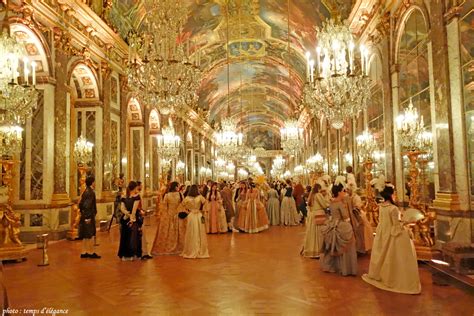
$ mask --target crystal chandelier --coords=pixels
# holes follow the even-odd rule
[[[216,143],[217,141],[219,155],[226,159],[231,160],[240,154],[243,142],[243,134],[237,132],[236,122],[232,119],[228,117],[223,119],[221,124],[221,128],[215,135]]]
[[[374,159],[374,154],[376,151],[378,146],[374,137],[368,130],[365,130],[364,132],[356,137],[356,140],[358,152],[359,155],[363,161],[370,160]]]
[[[317,153],[306,160],[306,166],[310,171],[315,172],[320,172],[323,170],[324,160],[323,156],[319,153]]]
[[[180,136],[175,135],[175,131],[172,125],[162,128],[162,134],[156,136],[157,140],[157,144],[159,152],[163,160],[168,161],[168,162],[179,155],[180,147]]]
[[[342,128],[346,119],[357,116],[361,110],[365,109],[370,95],[370,80],[368,76],[368,51],[362,44],[359,49],[360,69],[356,70],[355,47],[353,36],[348,26],[331,21],[323,23],[322,29],[317,28],[318,38],[318,46],[316,50],[316,61],[312,60],[310,52],[306,53],[307,63],[307,83],[304,89],[303,102],[310,107],[315,115],[324,115],[335,129]]]
[[[242,180],[245,179],[247,179],[249,175],[247,170],[240,168],[238,171],[238,178]]]
[[[17,125],[10,125],[6,124],[4,125],[0,125],[0,158],[5,157],[11,158],[15,154],[21,152],[22,146],[22,136],[23,128]]]
[[[305,168],[301,165],[297,165],[294,169],[294,175],[297,176],[303,176],[305,172]]]
[[[176,173],[178,176],[183,175],[184,175],[185,167],[185,163],[183,161],[179,160],[176,164]]]
[[[128,35],[129,48],[128,83],[134,94],[146,104],[157,109],[163,114],[169,114],[175,105],[192,105],[196,103],[198,97],[196,93],[201,81],[200,62],[200,52],[189,39],[183,39],[183,29],[188,17],[186,6],[177,1],[171,0],[163,0],[157,1],[147,0],[144,5],[147,13],[138,32]],[[190,51],[194,45],[194,54]]]
[[[10,36],[10,30],[7,28],[2,31],[0,38],[0,120],[8,125],[16,123],[24,123],[26,119],[32,116],[33,110],[37,106],[38,93],[35,88],[36,82],[36,65],[35,61],[29,62],[28,56],[22,43],[18,42],[16,38]]]
[[[76,160],[76,162],[80,165],[86,165],[92,161],[92,153],[94,145],[94,144],[88,141],[87,140],[82,134],[77,140],[75,143],[74,148],[74,156]]]
[[[298,123],[296,119],[291,119],[286,121],[284,127],[280,129],[281,135],[281,144],[284,151],[293,156],[303,145],[303,129],[298,127]]]
[[[431,144],[427,144],[427,137],[423,136],[425,132],[423,116],[420,117],[417,110],[413,105],[411,98],[409,104],[404,113],[399,115],[396,119],[397,130],[398,132],[399,142],[403,149],[411,151],[424,150],[427,146],[431,147]]]

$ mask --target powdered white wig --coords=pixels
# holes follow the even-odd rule
[[[341,176],[337,176],[334,182],[334,185],[338,185],[342,184],[345,189],[347,185],[346,182],[346,178],[344,176],[340,175]]]
[[[384,190],[386,183],[386,177],[382,174],[377,178],[372,180],[370,184],[377,190],[380,192]]]
[[[347,187],[351,190],[355,192],[356,190],[357,192],[357,185],[355,177],[353,174],[349,173],[348,175],[347,173]]]

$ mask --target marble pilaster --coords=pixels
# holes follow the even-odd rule
[[[120,143],[120,152],[121,154],[119,158],[120,164],[120,172],[124,174],[126,181],[129,181],[128,166],[127,146],[128,134],[127,126],[128,106],[129,96],[127,86],[127,77],[123,75],[119,75],[120,99],[120,109],[121,107],[120,116],[120,128],[121,132]]]
[[[443,5],[440,0],[430,1],[430,22],[431,26],[430,33],[431,45],[428,45],[429,61],[433,65],[430,68],[430,95],[431,102],[434,107],[434,114],[432,109],[432,131],[434,136],[435,150],[434,154],[435,158],[435,164],[438,170],[437,176],[439,180],[436,184],[440,185],[436,188],[436,192],[455,192],[454,162],[453,155],[453,140],[450,125],[454,127],[450,121],[449,108],[450,110],[450,92],[447,80],[449,78],[448,65],[447,38],[446,30],[444,26]]]
[[[102,69],[101,73],[102,79],[102,89],[103,113],[103,120],[102,127],[103,125],[102,138],[103,140],[102,145],[103,171],[102,185],[102,189],[106,196],[111,193],[113,177],[112,172],[111,149],[111,125],[110,121],[111,95],[111,70],[107,64],[104,63],[101,65]]]
[[[395,171],[394,176],[392,180],[400,192],[404,192],[403,179],[402,154],[398,140],[397,130],[394,128],[392,133],[393,137],[393,170]],[[399,87],[399,72],[398,65],[392,65],[391,69],[392,99],[392,118],[396,118],[399,113],[399,95],[398,91]],[[392,127],[396,122],[392,119],[391,123]]]
[[[392,104],[390,101],[392,97],[392,91],[390,83],[390,62],[388,58],[381,58],[382,62],[382,82],[383,104],[384,109],[383,113],[384,117],[384,125],[385,131],[384,135],[385,155],[385,176],[390,181],[394,181],[395,179],[394,146],[394,135],[395,123],[392,108]],[[390,49],[389,36],[383,37],[378,45],[381,52],[381,56],[390,56]]]
[[[69,197],[67,193],[66,183],[67,147],[67,135],[68,111],[67,107],[68,75],[67,71],[68,57],[66,53],[60,49],[55,49],[55,65],[54,69],[56,82],[57,82],[54,94],[54,164],[54,186],[52,202],[54,204],[63,204],[69,202]]]

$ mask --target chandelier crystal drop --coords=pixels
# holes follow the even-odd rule
[[[368,76],[368,51],[364,46],[360,46],[358,55],[356,52],[353,36],[348,26],[330,20],[324,24],[321,29],[317,28],[318,47],[316,48],[315,55],[316,60],[311,59],[311,53],[306,53],[307,65],[307,81],[303,93],[303,103],[311,109],[314,115],[319,116],[324,115],[329,121],[332,127],[338,129],[342,128],[346,119],[357,116],[365,108],[370,97],[370,80]],[[356,54],[358,57],[360,67],[356,67]]]
[[[200,67],[201,59],[200,52],[196,44],[187,39],[183,38],[183,29],[188,17],[186,5],[181,5],[180,1],[168,0],[153,1],[149,0],[145,4],[147,13],[139,31],[128,35],[129,47],[129,54],[128,77],[129,85],[135,95],[143,102],[149,106],[157,109],[163,114],[169,114],[175,106],[186,104],[192,107],[197,101],[198,97],[196,93],[201,81],[201,74]]]
[[[241,154],[242,150],[243,140],[243,134],[238,132],[237,131],[237,126],[236,122],[231,118],[227,117],[222,119],[221,128],[215,135],[216,143],[217,141],[219,155],[225,159],[230,160],[234,159]]]
[[[162,128],[162,134],[156,136],[158,149],[162,159],[166,161],[170,161],[175,158],[179,155],[180,147],[180,141],[181,141],[180,137],[176,135],[172,125]]]
[[[87,140],[82,134],[77,140],[75,143],[74,150],[74,156],[76,160],[77,163],[81,165],[86,165],[92,161],[92,155],[94,144],[88,141]]]
[[[281,135],[281,144],[284,151],[293,156],[303,145],[303,129],[298,126],[298,121],[295,119],[291,119],[284,122],[284,127],[280,129]]]
[[[17,41],[15,37],[10,36],[9,30],[4,29],[0,36],[0,120],[8,124],[23,123],[32,116],[33,111],[37,104],[38,97],[38,93],[35,88],[36,82],[36,69],[37,65],[34,61],[30,62],[28,58],[23,44]]]

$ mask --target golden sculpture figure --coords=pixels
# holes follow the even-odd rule
[[[415,240],[415,247],[417,252],[418,258],[422,260],[427,259],[427,260],[432,258],[432,250],[431,248],[434,244],[434,240],[431,231],[431,227],[435,219],[435,213],[429,211],[429,205],[425,201],[425,196],[422,197],[423,202],[420,202],[419,187],[418,176],[419,178],[420,172],[417,163],[419,162],[421,167],[425,167],[426,163],[423,158],[419,161],[419,156],[426,154],[426,152],[414,150],[406,153],[410,163],[409,176],[410,174],[410,180],[408,184],[410,189],[410,194],[409,207],[419,210],[423,214],[423,218],[417,221],[414,225],[410,226]],[[425,186],[426,179],[423,177],[420,182]]]
[[[371,183],[373,179],[372,170],[374,162],[370,158],[365,160],[363,164],[365,169],[366,191],[366,198],[364,206],[364,211],[366,212],[369,221],[373,227],[377,227],[379,220],[378,221],[379,215],[378,205],[375,200],[375,195]]]
[[[71,227],[67,234],[67,238],[70,240],[74,240],[78,238],[78,226],[80,219],[80,213],[78,205],[78,203],[75,203],[71,208],[71,217],[70,219]],[[86,174],[88,169],[87,165],[80,164],[78,165],[79,177],[80,190],[79,199],[82,194],[86,188],[85,182],[86,178]]]
[[[16,260],[20,261],[26,257],[26,252],[24,247],[19,238],[20,230],[20,218],[14,211],[12,207],[13,201],[13,197],[12,178],[13,180],[12,170],[16,162],[12,160],[1,160],[0,162],[4,172],[2,176],[3,185],[0,189],[0,260]]]

